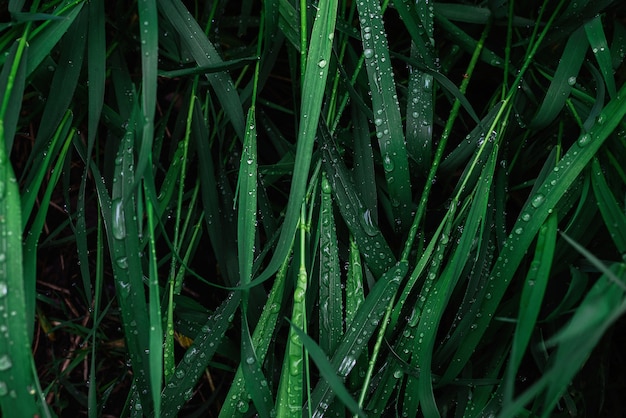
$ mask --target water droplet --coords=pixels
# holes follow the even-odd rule
[[[327,61],[324,59],[323,59],[318,62],[318,66],[321,68],[325,68],[327,64]]]
[[[289,371],[291,375],[297,375],[300,373],[302,365],[302,357],[298,356],[289,356]]]
[[[240,400],[237,405],[237,409],[240,413],[244,413],[248,411],[248,403],[243,401],[244,400]]]
[[[395,370],[393,374],[394,378],[398,379],[402,377],[403,373],[401,370]]]
[[[526,222],[530,220],[531,217],[529,213],[524,213],[521,215],[521,219]]]
[[[254,364],[255,361],[253,357],[249,357],[246,359],[246,363],[250,365]]]
[[[544,202],[545,201],[545,197],[543,194],[539,193],[533,197],[531,201],[531,205],[535,208],[537,208],[541,206]]]
[[[2,355],[4,356],[0,356],[0,371],[4,371],[10,369],[12,366],[12,362],[8,355]]]
[[[577,140],[577,144],[581,147],[584,147],[590,143],[592,138],[590,134],[588,133],[586,133],[579,137],[579,139]]]
[[[346,356],[342,361],[340,365],[338,370],[338,374],[343,377],[347,376],[356,363],[356,358],[350,356]]]
[[[128,267],[128,261],[127,257],[123,256],[125,257],[120,257],[116,259],[116,263],[119,267],[123,269],[127,269]]]
[[[569,77],[567,81],[570,86],[576,85],[575,84],[577,80],[578,79],[574,76],[570,76],[572,77]]]
[[[392,160],[389,155],[390,154],[385,154],[384,158],[383,159],[383,167],[386,172],[390,172],[394,170],[394,164]]]
[[[523,233],[523,228],[521,227],[519,227],[514,230],[515,234],[520,235]]]
[[[116,199],[113,203],[113,214],[112,229],[113,235],[116,239],[121,240],[126,237],[126,232],[124,214],[124,208],[122,199]]]
[[[368,210],[365,210],[362,217],[361,218],[361,223],[365,231],[368,235],[373,236],[377,235],[379,231],[378,230],[374,224],[371,217],[371,213],[370,209],[366,209]]]
[[[332,188],[329,181],[328,181],[324,178],[322,182],[322,192],[327,193],[329,193],[328,194],[332,192]]]
[[[368,48],[364,50],[364,57],[367,59],[369,59],[373,57],[374,53],[373,49]]]
[[[297,287],[294,293],[294,298],[295,302],[302,303],[304,302],[305,298],[306,290],[301,287]]]
[[[8,389],[6,383],[2,381],[0,381],[0,396],[6,396],[8,393]]]
[[[8,288],[7,283],[3,282],[0,282],[0,298],[5,297],[8,293]]]

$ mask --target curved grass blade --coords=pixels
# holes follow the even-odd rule
[[[2,67],[0,74],[0,98],[2,101],[0,111],[0,126],[2,137],[0,138],[3,142],[0,145],[4,147],[4,152],[10,155],[16,130],[20,112],[22,107],[22,97],[24,92],[26,75],[25,71],[26,63],[28,56],[28,45],[23,42],[14,42],[9,51],[6,61]]]
[[[383,161],[383,165],[394,219],[394,228],[399,232],[409,227],[411,223],[412,197],[407,154],[400,110],[385,31],[382,21],[382,11],[378,0],[366,0],[357,2],[357,7],[361,21],[361,32],[366,67],[371,95],[376,133]]]
[[[615,263],[599,278],[575,312],[571,319],[548,344],[557,346],[555,352],[551,357],[551,366],[534,385],[516,399],[513,403],[505,404],[501,412],[501,416],[516,416],[521,409],[541,391],[545,391],[543,404],[541,407],[542,417],[548,417],[563,394],[574,376],[582,367],[592,351],[610,326],[626,313],[626,301],[624,295],[624,283],[626,279],[626,271],[623,263]],[[617,282],[609,278],[609,274],[617,276]]]
[[[253,104],[248,111],[246,122],[247,127],[245,135],[238,180],[239,195],[238,220],[237,230],[238,234],[238,252],[240,279],[240,285],[245,286],[249,284],[252,278],[252,270],[254,261],[256,228],[257,222],[256,216],[257,208],[257,145],[255,113],[255,108]],[[248,304],[250,292],[247,288],[242,293],[242,341],[241,364],[246,388],[261,418],[270,417],[273,410],[273,400],[268,385],[261,368],[249,330],[248,317]]]
[[[307,351],[315,363],[322,376],[326,381],[343,404],[355,415],[362,417],[366,417],[365,413],[361,411],[357,403],[352,397],[344,385],[342,379],[336,375],[336,370],[326,356],[324,352],[316,343],[312,338],[294,324],[290,322],[292,328],[296,334],[302,341]],[[325,411],[317,411],[312,417],[322,417]]]
[[[55,11],[61,19],[48,20],[34,31],[32,36],[28,41],[31,45],[27,62],[26,75],[30,75],[43,61],[50,53],[64,35],[73,24],[85,3],[84,2],[66,1],[63,5],[59,6]]]
[[[584,44],[584,33],[581,27],[570,36],[570,37],[565,47],[551,83],[547,91],[544,99],[536,114],[528,125],[536,130],[545,127],[555,119],[562,109],[575,83],[586,53],[586,48],[580,47]]]
[[[337,13],[337,0],[321,0],[317,6],[317,13],[312,31],[302,89],[301,100],[301,112],[297,140],[296,155],[288,203],[280,237],[272,258],[263,272],[256,278],[255,283],[265,280],[273,275],[285,259],[298,224],[300,207],[304,199],[311,161],[314,142],[320,117],[331,56]]]
[[[256,358],[258,364],[262,364],[267,354],[270,343],[276,327],[279,314],[281,310],[281,304],[287,272],[290,260],[288,258],[278,271],[264,308],[252,336],[252,346],[255,350]],[[225,399],[225,402],[220,411],[220,417],[226,418],[243,416],[248,410],[248,405],[249,401],[243,375],[242,364],[240,364],[233,379],[233,382]]]
[[[616,92],[616,87],[611,52],[605,34],[601,16],[598,15],[584,25],[587,38],[598,63],[608,91],[611,98],[615,98]]]
[[[622,254],[626,254],[626,217],[623,210],[617,202],[611,190],[608,185],[599,162],[597,158],[594,158],[591,166],[592,170],[591,181],[599,209],[603,219],[609,230],[610,235],[613,240],[618,251]]]
[[[145,350],[149,347],[150,325],[143,281],[143,271],[138,249],[140,247],[138,230],[136,201],[134,193],[134,160],[133,156],[134,144],[134,132],[130,129],[121,141],[115,161],[115,177],[121,180],[113,183],[111,202],[107,207],[112,211],[107,214],[103,213],[107,234],[117,294],[117,299],[120,305],[123,325],[127,339],[128,350],[134,373],[134,379],[141,401],[140,405],[134,407],[150,411],[153,405],[151,394],[151,371],[143,365],[150,363],[150,357]]]
[[[87,31],[88,14],[86,9],[80,13],[60,43],[60,55],[48,96],[37,134],[38,139],[32,154],[37,154],[41,152],[57,128],[72,100],[76,89],[83,62],[86,37],[84,36]]]
[[[417,328],[417,333],[423,341],[416,345],[415,358],[420,371],[420,377],[417,383],[417,392],[424,415],[438,417],[440,414],[435,402],[432,383],[432,363],[433,351],[438,328],[445,309],[462,273],[464,266],[469,262],[468,258],[481,224],[486,217],[489,199],[489,192],[494,174],[498,151],[498,147],[494,145],[490,156],[481,173],[462,232],[461,237],[454,249],[452,257],[426,297],[426,301]],[[456,210],[456,204],[453,200],[450,211]],[[446,241],[450,240],[446,236]]]
[[[177,416],[184,403],[193,397],[193,388],[215,353],[227,330],[240,302],[239,292],[229,293],[217,310],[206,321],[185,354],[182,361],[178,364],[174,374],[163,390],[161,403],[162,407],[162,417],[173,417]]]
[[[7,149],[7,134],[13,135],[16,129],[17,119],[4,120],[9,107],[20,108],[23,89],[23,77],[26,60],[27,43],[24,37],[14,44],[0,75],[3,87],[2,103],[0,109],[0,306],[4,314],[0,317],[2,333],[0,337],[0,409],[6,416],[17,413],[29,416],[35,416],[42,412],[34,400],[36,377],[33,373],[34,363],[31,348],[31,340],[28,330],[33,317],[27,317],[26,300],[29,295],[25,295],[23,263],[21,206],[19,190]]]
[[[519,312],[512,344],[510,357],[506,373],[504,396],[504,403],[510,402],[513,398],[514,388],[517,372],[536,326],[537,320],[541,309],[545,291],[549,280],[556,245],[557,225],[557,215],[554,211],[542,226],[538,234],[534,257],[529,270],[521,296]]]
[[[393,265],[395,258],[390,248],[380,230],[373,222],[371,210],[364,207],[355,191],[354,185],[347,169],[342,162],[335,145],[325,124],[321,124],[319,131],[323,140],[322,150],[324,157],[324,166],[341,214],[352,235],[355,239],[368,266],[375,277],[379,277]]]
[[[23,284],[25,292],[26,308],[26,317],[35,317],[37,269],[37,249],[40,237],[43,230],[54,189],[57,184],[63,170],[63,166],[66,162],[66,156],[72,141],[75,137],[76,133],[73,128],[69,133],[64,132],[65,138],[63,142],[62,148],[59,152],[55,166],[52,168],[44,194],[40,198],[40,207],[33,220],[23,245],[24,250],[23,261],[24,269]],[[36,195],[39,191],[39,187],[24,192],[24,196],[29,195]],[[32,335],[34,323],[30,322],[28,328],[28,335]],[[44,173],[48,172],[46,164]],[[26,224],[21,227],[26,229]]]
[[[302,413],[304,382],[305,371],[304,365],[307,361],[304,353],[302,340],[295,330],[293,325],[290,330],[283,363],[276,403],[276,416],[294,416]],[[305,218],[305,208],[303,203],[301,210],[300,225],[300,265],[294,291],[294,299],[290,323],[306,330],[306,294],[308,283],[305,257],[305,237],[306,233]]]
[[[348,327],[344,336],[331,358],[331,364],[333,369],[341,379],[345,378],[355,366],[357,359],[374,333],[388,306],[395,294],[400,283],[408,271],[408,262],[399,262],[380,277],[357,312],[353,320]],[[327,380],[322,379],[316,386],[311,396],[310,404],[314,411],[314,416],[322,416],[332,401],[335,395],[332,388]]]
[[[178,33],[182,41],[189,49],[193,57],[199,66],[209,66],[223,62],[218,52],[206,36],[202,29],[180,0],[157,0],[164,14]],[[230,120],[236,133],[240,138],[244,138],[244,129],[245,123],[243,111],[240,100],[232,80],[226,72],[206,74],[206,77],[217,95],[224,111]]]
[[[324,172],[322,175],[320,221],[320,250],[319,295],[320,304],[319,321],[319,343],[322,350],[328,353],[332,353],[343,335],[343,301],[338,253],[338,244],[331,194],[332,190]]]
[[[156,106],[157,84],[158,50],[158,34],[159,34],[157,5],[156,0],[138,0],[138,7],[141,47],[142,86],[141,103],[142,116],[140,125],[141,139],[135,172],[137,184],[139,182],[146,167],[152,167],[152,159],[154,131],[154,117]]]
[[[528,200],[522,210],[522,214],[513,227],[514,234],[509,236],[492,270],[488,285],[491,298],[483,300],[480,317],[476,318],[476,326],[466,339],[462,347],[458,349],[444,376],[444,381],[456,377],[465,365],[484,334],[524,254],[551,211],[565,194],[573,183],[620,121],[626,114],[626,86],[623,86],[618,95],[604,109],[605,115],[612,115],[601,123],[596,123],[589,132],[581,135],[538,189]]]

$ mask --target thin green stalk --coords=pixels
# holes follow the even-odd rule
[[[358,401],[358,405],[360,409],[363,409],[365,398],[369,390],[371,379],[373,375],[377,359],[381,349],[385,334],[393,309],[394,304],[392,298],[392,302],[388,304],[387,309],[380,328],[378,334],[368,366],[362,385],[361,392]],[[359,415],[354,415],[355,418]]]
[[[300,12],[300,79],[303,84],[305,77],[305,73],[307,61],[308,41],[308,19],[307,14],[308,2],[305,0],[300,0],[299,8]]]
[[[456,99],[454,103],[443,131],[429,171],[427,179],[424,185],[416,213],[412,224],[400,259],[407,262],[423,216],[425,212],[429,197],[434,181],[440,163],[449,137],[461,106],[460,100]],[[463,80],[459,89],[462,94],[464,94],[468,86],[486,39],[491,27],[491,20],[485,27],[465,73],[467,76]]]

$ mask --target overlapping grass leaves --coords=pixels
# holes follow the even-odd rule
[[[202,415],[209,407],[221,416],[330,415],[356,414],[421,416],[550,415],[562,397],[572,410],[587,402],[587,416],[617,413],[593,404],[594,388],[579,386],[580,403],[566,392],[599,342],[624,313],[624,153],[626,90],[623,81],[626,38],[617,2],[533,2],[529,5],[388,2],[280,1],[202,4],[191,10],[178,0],[140,0],[133,9],[99,1],[88,3],[67,1],[44,5],[10,1],[11,22],[0,26],[1,71],[0,230],[0,299],[5,316],[0,331],[8,333],[0,358],[0,406],[34,414],[47,412],[31,400],[66,392],[82,400],[73,372],[83,363],[90,382],[84,407],[91,417],[115,406],[110,393],[126,392],[125,405],[112,412],[134,416]],[[39,246],[43,238],[48,248],[72,242],[80,291],[88,350],[75,354],[67,374],[39,389],[29,353],[34,312],[53,310],[60,324],[71,324],[56,300],[37,292]],[[117,371],[102,360],[112,327],[122,334]],[[57,206],[67,208],[64,220],[49,234]],[[55,332],[75,333],[82,328],[59,325]],[[52,404],[58,415],[66,413],[65,400]],[[67,226],[67,238],[54,239]]]

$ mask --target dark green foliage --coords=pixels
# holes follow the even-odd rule
[[[206,416],[235,417],[350,416],[498,417],[529,416],[624,416],[624,315],[626,298],[626,6],[615,0],[448,2],[369,0],[266,0],[261,2],[156,0],[122,2],[62,0],[25,2],[11,0],[0,24],[0,408],[3,416]]]

